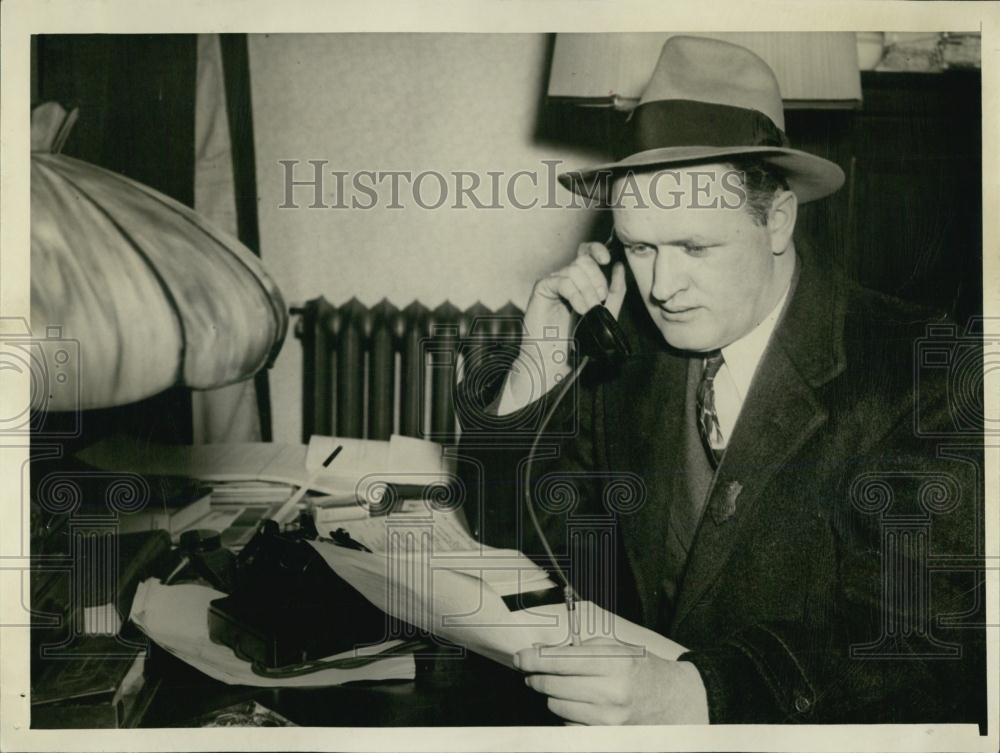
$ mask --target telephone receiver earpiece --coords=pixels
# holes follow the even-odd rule
[[[605,363],[613,363],[630,355],[631,351],[621,327],[609,311],[601,304],[590,309],[578,322],[574,335],[578,351],[593,360]]]
[[[578,353],[588,357],[592,360],[604,363],[613,363],[629,356],[631,352],[626,338],[619,324],[604,305],[597,305],[588,310],[579,321],[574,335]],[[623,247],[613,229],[605,243],[610,255],[610,263],[604,272],[607,277],[607,270],[617,261],[625,263]]]

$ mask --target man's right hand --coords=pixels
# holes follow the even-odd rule
[[[603,304],[617,320],[626,293],[625,272],[622,262],[613,264],[610,287],[600,266],[611,263],[611,253],[602,243],[590,242],[579,245],[574,262],[536,282],[526,308],[524,320],[524,336],[520,352],[509,373],[498,409],[499,415],[506,415],[522,408],[546,394],[570,372],[569,354],[573,343],[572,337],[577,318],[595,306]]]

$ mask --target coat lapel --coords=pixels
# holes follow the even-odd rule
[[[738,423],[710,491],[706,509],[693,544],[680,591],[674,621],[675,628],[716,578],[733,552],[741,531],[756,513],[761,494],[771,477],[827,419],[827,412],[816,400],[811,389],[799,376],[787,355],[779,348],[762,362],[760,372],[755,378]]]
[[[641,600],[645,624],[650,625],[655,622],[658,606],[658,586],[665,560],[665,534],[670,497],[674,488],[673,475],[678,472],[678,464],[664,459],[680,457],[682,444],[685,386],[688,358],[661,351],[638,354],[627,360],[620,376],[606,391],[604,416],[609,468],[627,470],[638,474],[645,482],[646,500],[634,514],[620,516],[619,521],[628,558]]]
[[[715,581],[733,553],[743,530],[766,502],[761,495],[775,472],[787,462],[826,421],[829,416],[813,390],[842,371],[844,364],[842,341],[842,297],[837,279],[813,260],[800,259],[795,287],[787,309],[759,365],[727,449],[710,490],[704,514],[691,549],[672,622],[672,633]]]

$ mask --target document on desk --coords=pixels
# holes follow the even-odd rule
[[[360,497],[366,503],[379,502],[387,484],[422,486],[447,483],[450,477],[440,444],[394,434],[388,441],[333,437],[314,435],[308,444],[254,443],[224,443],[187,446],[144,444],[122,437],[111,437],[82,450],[76,457],[99,468],[139,473],[187,476],[207,481],[230,482],[247,480],[302,485],[310,479],[336,447],[342,447],[334,463],[316,477],[311,487],[316,491],[350,500]]]
[[[254,673],[250,663],[236,656],[231,648],[211,642],[208,626],[209,602],[225,595],[208,587],[195,584],[164,585],[155,579],[149,579],[139,584],[132,606],[131,619],[150,638],[166,650],[212,678],[228,684],[264,687],[315,687],[340,685],[352,682],[398,679],[412,679],[415,675],[415,661],[412,654],[391,655],[360,666],[347,669],[330,668],[297,677],[281,678],[263,677]],[[345,652],[328,659],[348,659],[381,652],[397,645],[402,641],[392,641]]]
[[[466,520],[461,510],[435,510],[431,502],[424,500],[405,500],[397,510],[382,516],[353,515],[330,522],[325,518],[316,516],[317,529],[325,536],[329,529],[342,528],[348,532],[352,539],[375,552],[386,552],[390,534],[405,531],[412,535],[428,536],[436,553],[475,552],[481,545],[469,534]]]
[[[318,480],[327,488],[341,490],[367,504],[381,503],[387,484],[403,487],[425,488],[429,486],[449,484],[450,479],[441,445],[435,442],[399,435],[392,435],[388,441],[355,439],[313,435],[309,442],[305,462],[306,468],[312,473],[320,470],[325,459],[337,448],[341,448],[335,462],[320,474]]]
[[[562,603],[509,611],[502,596],[542,590],[556,586],[546,573],[520,552],[481,547],[475,551],[441,553],[416,547],[391,545],[383,552],[364,552],[321,541],[310,542],[337,573],[384,612],[511,668],[513,653],[537,644],[556,645],[570,641],[567,609]],[[582,638],[607,637],[667,659],[675,659],[686,649],[669,639],[611,613],[586,600],[578,605]]]

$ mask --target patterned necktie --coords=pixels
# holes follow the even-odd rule
[[[705,358],[702,375],[696,392],[697,406],[697,416],[699,433],[713,468],[718,466],[726,446],[726,440],[722,433],[715,405],[714,380],[724,362],[722,351],[714,351]]]

